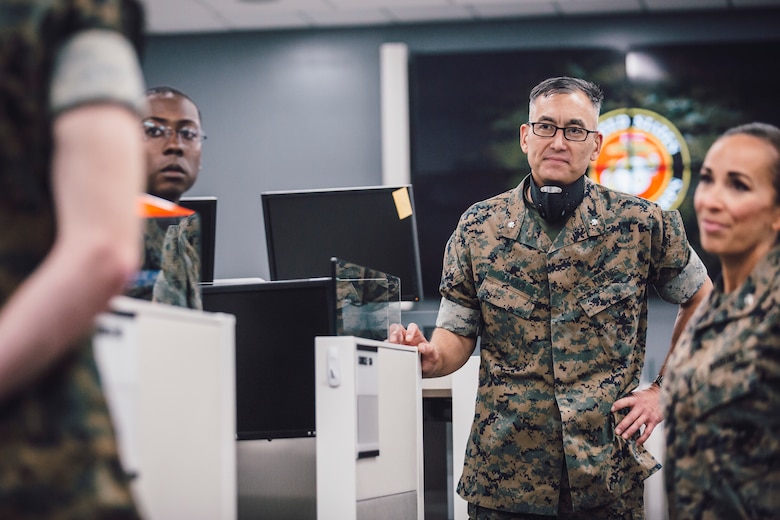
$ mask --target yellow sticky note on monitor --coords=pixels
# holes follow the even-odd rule
[[[403,187],[392,192],[397,212],[400,220],[410,217],[413,214],[411,201],[407,187]]]

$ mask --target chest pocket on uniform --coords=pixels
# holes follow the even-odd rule
[[[722,353],[711,361],[706,379],[701,381],[694,392],[696,398],[695,406],[700,416],[705,416],[719,408],[733,406],[735,402],[755,392],[760,384],[753,358],[754,352],[734,349]]]
[[[573,290],[573,294],[588,317],[592,317],[607,309],[617,303],[636,294],[638,290],[636,286],[629,277],[622,273],[613,271],[602,274],[592,280],[592,284],[582,285]]]
[[[631,278],[623,273],[610,271],[593,279],[590,284],[577,286],[572,292],[589,322],[598,322],[598,337],[607,355],[617,359],[621,359],[628,363],[628,357],[632,355],[634,340],[637,334],[639,321],[639,303],[635,296],[638,290]]]
[[[528,318],[533,311],[535,306],[534,301],[531,296],[520,290],[508,284],[491,277],[487,277],[480,286],[477,295],[480,300],[484,302],[512,313],[523,318]]]

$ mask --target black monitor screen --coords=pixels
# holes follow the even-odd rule
[[[334,286],[331,278],[227,285],[206,285],[202,287],[204,311],[231,313],[236,317],[235,332],[236,392],[236,432],[238,440],[310,437],[315,435],[316,424],[315,415],[314,351],[315,337],[335,335],[335,307]]]
[[[320,190],[269,192],[261,194],[263,208],[270,273],[271,278],[275,280],[328,276],[331,269],[330,258],[336,257],[399,277],[401,281],[401,299],[405,301],[417,301],[423,298],[416,222],[411,185]]]
[[[200,253],[201,269],[201,282],[212,282],[214,278],[215,244],[216,230],[217,197],[187,197],[180,199],[180,205],[197,212],[199,214],[201,223],[201,249]]]

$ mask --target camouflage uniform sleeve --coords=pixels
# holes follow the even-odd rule
[[[679,211],[660,211],[660,224],[653,234],[652,253],[653,266],[651,282],[664,300],[671,303],[678,304],[688,301],[698,290],[703,284],[706,278],[706,271],[698,256],[694,252],[687,240],[683,223]]]
[[[168,229],[163,244],[161,254],[161,269],[154,286],[152,301],[177,306],[203,310],[200,283],[200,261],[199,257],[200,223],[199,216],[195,214],[184,219],[177,225],[171,225]]]
[[[92,29],[78,34],[70,39],[59,49],[54,62],[49,99],[50,111],[55,114],[84,104],[105,102],[116,103],[130,107],[135,113],[140,113],[144,105],[144,89],[142,72],[133,47],[127,39],[117,32],[104,29]]]
[[[188,307],[194,309],[203,310],[201,290],[200,288],[201,260],[201,223],[199,215],[196,213],[186,218],[182,226],[182,247],[185,252],[185,261],[188,284]]]
[[[442,298],[437,316],[436,326],[447,330],[460,336],[474,338],[479,333],[480,314],[479,310],[471,309],[462,306],[445,298]]]
[[[464,230],[464,222],[467,217],[465,214],[458,227],[453,233],[446,246],[443,267],[443,272],[440,287],[442,298],[437,319],[437,326],[464,337],[476,337],[479,331],[481,320],[481,313],[475,284],[471,268],[471,259],[468,244],[468,237]]]
[[[702,286],[707,276],[706,268],[702,261],[693,248],[689,246],[689,259],[687,265],[679,275],[675,277],[665,284],[660,284],[656,286],[657,291],[662,298],[666,301],[676,303],[684,303],[691,299]]]

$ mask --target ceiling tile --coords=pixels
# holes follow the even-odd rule
[[[193,0],[146,0],[144,4],[147,32],[152,33],[193,32],[221,30],[226,30],[226,22],[220,17],[216,11]]]
[[[447,21],[473,18],[473,16],[467,7],[454,5],[419,7],[396,7],[395,3],[391,6],[385,7],[395,21],[406,22],[439,21]]]
[[[334,10],[333,6],[322,0],[285,0],[263,1],[229,0],[193,0],[209,6],[214,10],[224,14],[241,14],[251,16],[259,14],[284,14],[323,10]]]
[[[244,30],[259,29],[257,30],[268,29],[300,28],[312,26],[311,18],[301,13],[269,13],[259,16],[255,16],[225,15],[225,18],[230,22],[231,28]]]
[[[494,18],[524,16],[549,15],[559,14],[554,3],[549,1],[504,2],[498,3],[494,1],[479,2],[464,0],[462,3],[466,5],[470,5],[478,17],[485,18]]]
[[[658,11],[763,7],[780,7],[780,0],[145,0],[148,32],[158,34],[300,27],[317,27],[443,21],[458,21],[531,16],[576,15]]]
[[[371,8],[384,8],[391,10],[398,8],[421,7],[419,8],[436,7],[446,8],[452,4],[447,0],[328,0],[329,3],[339,9],[351,9],[356,8],[360,9]]]
[[[263,29],[305,27],[312,25],[308,12],[333,11],[333,7],[320,0],[278,0],[271,2],[265,2],[234,0],[198,0],[211,6],[229,25],[233,29]]]
[[[450,4],[463,5],[468,5],[474,7],[488,6],[492,7],[496,6],[517,7],[527,7],[536,8],[543,6],[554,9],[556,2],[553,0],[450,0]]]
[[[557,3],[564,14],[615,13],[640,12],[642,8],[639,0],[558,0]]]
[[[335,11],[325,12],[327,11],[310,12],[309,15],[315,25],[324,26],[368,25],[387,24],[394,22],[387,12],[378,8],[372,9],[342,9]]]
[[[259,8],[270,10],[281,10],[320,9],[333,8],[331,0],[200,0],[207,3],[224,8],[240,6],[253,6]]]

